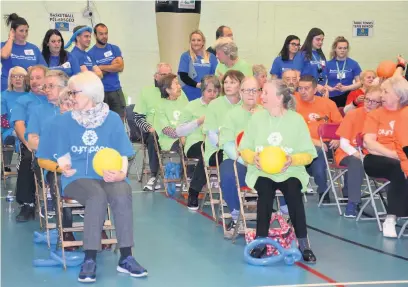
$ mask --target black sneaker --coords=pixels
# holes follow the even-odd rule
[[[188,198],[188,202],[187,206],[189,210],[196,211],[198,210],[198,193],[190,190]]]
[[[20,212],[16,217],[16,221],[19,222],[26,222],[30,220],[31,219],[35,220],[35,207],[33,206],[26,205],[22,205],[20,211]]]
[[[327,204],[331,202],[329,194],[329,191],[324,197],[323,201],[322,202],[323,204]],[[321,194],[319,194],[319,201],[321,200],[323,193]]]
[[[303,259],[306,263],[311,264],[315,264],[317,259],[316,258],[312,250],[310,249],[304,249],[304,250],[302,253],[301,251]]]

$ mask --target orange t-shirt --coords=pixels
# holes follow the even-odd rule
[[[319,140],[318,129],[319,125],[326,123],[341,123],[343,118],[336,105],[334,101],[330,100],[330,99],[317,96],[314,97],[314,101],[310,103],[302,100],[300,95],[295,94],[296,102],[296,111],[301,114],[308,126],[310,134],[312,139]]]
[[[389,111],[382,107],[378,108],[379,109],[374,110],[367,114],[367,117],[364,126],[363,130],[363,134],[377,134],[377,142],[378,142],[387,148],[391,150],[396,150],[394,139],[394,126],[399,114],[399,111]]]
[[[408,147],[408,127],[407,129],[408,121],[408,106],[407,106],[400,111],[399,115],[395,124],[394,134],[395,140],[396,150],[398,155],[401,162],[401,167],[404,172],[407,177],[408,175],[408,158],[406,154],[403,150],[404,147]]]
[[[349,93],[348,97],[347,95],[346,105],[348,105],[353,102],[360,96],[365,94],[365,93],[362,89],[358,89]],[[357,107],[359,108],[364,106],[364,102],[360,102]]]
[[[367,112],[363,106],[362,108],[358,108],[347,113],[338,129],[336,133],[339,137],[344,138],[350,141],[350,146],[357,147],[356,136],[363,131],[364,123],[366,118]],[[338,165],[348,154],[340,148],[338,148],[335,153],[335,159]]]

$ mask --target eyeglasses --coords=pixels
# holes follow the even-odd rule
[[[52,90],[57,87],[64,87],[60,85],[55,85],[51,84],[49,85],[45,85],[43,86],[43,90],[45,91],[49,89],[50,90]]]
[[[82,92],[82,90],[75,91],[69,90],[71,91],[67,91],[69,92],[67,93],[69,97],[71,97],[75,98],[77,94]]]
[[[241,93],[242,92],[245,94],[257,94],[258,91],[260,91],[260,89],[241,89]]]
[[[368,98],[365,98],[364,101],[369,104],[382,104],[383,101],[378,101],[372,100]]]
[[[11,75],[11,78],[16,79],[23,79],[26,77],[23,75]]]
[[[296,47],[300,47],[301,46],[299,42],[299,44],[295,43],[289,43],[289,45]]]

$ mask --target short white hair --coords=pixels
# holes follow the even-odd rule
[[[238,58],[238,48],[236,44],[231,38],[227,37],[221,37],[215,42],[214,49],[217,50],[221,50],[232,60],[234,60]]]
[[[158,64],[156,70],[156,74],[158,74],[160,69],[163,67],[168,67],[171,71],[172,69],[172,68],[170,64],[163,62],[162,62]]]
[[[93,72],[89,71],[85,71],[71,77],[68,82],[68,87],[71,89],[73,85],[77,91],[81,91],[81,93],[89,98],[96,104],[100,103],[104,101],[104,87],[100,78]]]
[[[398,96],[400,105],[401,108],[407,106],[408,106],[408,81],[404,78],[401,76],[394,76],[384,81],[382,85],[384,85],[389,84],[396,94]]]

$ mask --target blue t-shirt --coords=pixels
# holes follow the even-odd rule
[[[67,52],[68,54],[67,61],[59,66],[60,57],[58,56],[50,56],[50,60],[48,66],[50,70],[60,70],[64,72],[70,77],[79,73],[81,72],[80,67],[77,59]]]
[[[99,48],[95,45],[87,52],[95,61],[97,65],[110,65],[114,59],[118,57],[122,57],[122,53],[118,46],[112,44],[108,44],[103,48]],[[121,86],[119,78],[119,72],[110,73],[110,72],[105,73],[105,71],[102,80],[104,87],[105,92],[117,91],[117,90],[121,89]]]
[[[17,100],[22,96],[26,94],[26,92],[22,92],[8,91],[6,90],[1,93],[1,113],[2,115],[7,114],[7,119],[9,120],[10,124],[10,128],[6,129],[2,129],[2,138],[3,140],[12,134],[14,129],[14,122],[11,122],[11,115],[15,105],[16,105]]]
[[[340,61],[333,59],[327,62],[326,71],[328,78],[328,85],[332,87],[336,86],[339,83],[346,86],[353,84],[353,80],[361,74],[361,69],[358,63],[354,60],[347,57],[345,61]],[[344,93],[336,90],[329,93],[329,97],[335,97]]]
[[[47,102],[47,103],[41,105],[37,107],[36,108],[32,113],[27,124],[26,131],[27,134],[36,134],[41,137],[43,129],[46,123],[52,119],[57,115],[61,113],[59,107],[51,103]]]
[[[196,73],[194,78],[192,77],[193,81],[200,82],[203,77],[207,75],[214,75],[218,62],[217,58],[213,54],[209,53],[209,62],[205,64],[203,56],[196,55],[196,60],[192,63],[194,67]],[[182,88],[188,99],[190,101],[194,100],[201,97],[201,89],[184,84]],[[190,63],[192,60],[188,51],[182,54],[180,60],[178,72],[182,72],[189,73],[190,69]]]
[[[293,60],[283,61],[281,56],[279,56],[275,58],[271,68],[270,73],[272,75],[276,75],[278,79],[281,79],[282,77],[283,72],[288,69],[295,69],[294,66]]]
[[[47,66],[47,65],[38,47],[32,44],[28,42],[24,45],[18,45],[13,43],[11,54],[9,58],[5,59],[1,58],[2,69],[1,70],[1,91],[7,90],[8,82],[9,70],[14,67],[19,66],[27,70],[30,66],[41,65]],[[7,43],[2,41],[1,48]]]
[[[87,52],[80,49],[76,46],[72,49],[71,54],[72,56],[78,60],[79,66],[81,66],[85,65],[89,71],[93,71],[93,66],[97,65],[96,64],[94,60],[92,58]]]
[[[301,76],[308,75],[312,75],[320,85],[325,85],[327,78],[325,66],[326,66],[326,62],[317,52],[313,50],[312,53],[312,57],[309,61],[305,57],[305,51],[296,54],[293,61],[294,69],[295,69],[301,72]],[[321,69],[321,73],[317,70],[320,68]]]
[[[78,124],[72,117],[71,112],[64,113],[58,121],[59,124],[54,137],[53,141],[44,144],[45,148],[49,148],[57,158],[69,153],[71,157],[72,169],[76,169],[76,173],[70,177],[66,177],[62,175],[61,180],[63,189],[70,183],[76,180],[85,178],[102,180],[102,177],[95,173],[93,166],[93,159],[97,151],[104,148],[111,148],[116,150],[123,156],[129,157],[134,155],[133,148],[128,136],[125,131],[122,121],[117,113],[110,111],[104,123],[100,126],[94,129],[87,129]]]
[[[36,157],[39,158],[57,161],[57,158],[55,152],[54,143],[56,135],[57,130],[60,126],[60,122],[62,118],[62,114],[58,114],[50,119],[44,123],[41,132],[41,136],[36,153]]]

